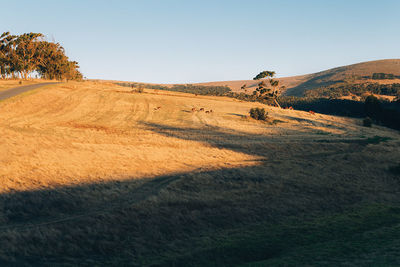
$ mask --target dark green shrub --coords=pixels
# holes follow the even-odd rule
[[[372,118],[377,118],[379,117],[382,110],[381,104],[377,97],[373,96],[374,95],[370,95],[366,98],[365,103],[365,105],[364,106],[366,115]]]
[[[372,126],[372,122],[371,118],[367,117],[363,120],[363,126],[367,127],[371,127]]]
[[[251,108],[249,114],[250,112],[250,117],[257,120],[266,120],[267,116],[268,113],[266,112],[264,108]]]
[[[372,77],[371,78],[375,80],[390,79],[394,79],[395,77],[395,75],[394,74],[382,73],[373,73]]]
[[[398,165],[390,167],[389,170],[391,172],[396,175],[400,177],[400,162]]]

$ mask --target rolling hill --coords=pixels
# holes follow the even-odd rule
[[[374,125],[370,128],[362,127],[362,120],[267,107],[260,103],[244,102],[234,99],[145,89],[143,93],[131,92],[131,88],[118,86],[110,82],[70,82],[46,86],[0,102],[0,180],[0,266],[231,266],[245,264],[264,266],[338,266],[398,266],[400,262],[400,231],[399,134],[395,131]],[[262,122],[249,119],[248,112],[251,107],[265,107],[269,113],[269,121]]]
[[[278,78],[286,88],[285,95],[302,96],[305,90],[317,88],[323,86],[331,85],[342,81],[346,78],[350,77],[354,75],[359,76],[370,76],[374,73],[391,73],[397,76],[400,76],[400,59],[388,59],[384,60],[370,61],[335,68],[311,74],[297,76]],[[201,83],[203,85],[225,85],[229,87],[234,91],[239,92],[242,85],[246,83],[250,91],[257,86],[258,81],[250,80],[240,80],[236,81],[225,81]]]

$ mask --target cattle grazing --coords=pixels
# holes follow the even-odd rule
[[[190,110],[193,112],[197,111],[195,107],[194,107]]]
[[[204,111],[204,108],[200,108],[200,111]]]
[[[315,115],[315,112],[310,110],[309,113],[313,115]]]

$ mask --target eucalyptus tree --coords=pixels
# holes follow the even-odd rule
[[[284,87],[279,87],[279,80],[276,80],[272,78],[276,75],[274,71],[263,71],[253,78],[253,80],[261,80],[261,81],[256,89],[253,93],[255,95],[260,99],[272,99],[276,105],[280,108],[281,108],[280,104],[278,103],[277,99],[280,94],[280,90],[284,90]]]
[[[5,78],[10,77],[15,78],[19,76],[26,80],[32,72],[36,71],[42,78],[51,79],[65,79],[69,80],[74,79],[82,79],[83,75],[78,70],[79,66],[76,61],[70,61],[66,55],[63,47],[58,43],[49,42],[44,39],[44,35],[40,33],[27,33],[20,35],[11,35],[8,31],[0,35],[0,70],[1,78]]]
[[[4,32],[0,37],[0,68],[1,76],[3,79],[11,75],[14,75],[15,68],[13,63],[14,63],[16,57],[15,52],[15,39],[18,37],[9,33],[11,32]]]
[[[8,33],[9,32],[5,32],[1,35],[0,36],[0,74],[2,79],[6,78],[8,69],[8,64],[6,48],[7,46],[6,37]]]
[[[40,75],[44,78],[49,79],[55,79],[62,80],[60,79],[73,80],[78,80],[82,79],[83,75],[78,71],[79,67],[78,62],[74,61],[69,61],[68,57],[65,55],[65,51],[63,47],[58,43],[53,43],[42,41],[40,44],[40,52],[38,56],[38,66],[37,70]]]
[[[38,56],[38,60],[39,62],[38,67],[38,71],[41,76],[46,79],[60,79],[63,75],[63,68],[62,66],[63,62],[68,60],[65,55],[63,47],[58,43],[52,43],[44,41],[40,43],[40,52]]]
[[[21,35],[17,37],[15,41],[16,43],[17,67],[22,76],[23,79],[27,79],[29,74],[33,72],[37,68],[38,64],[39,43],[39,38],[43,37],[43,34],[39,33],[34,33],[26,33]]]

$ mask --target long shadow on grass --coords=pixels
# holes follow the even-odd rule
[[[146,129],[165,136],[204,143],[218,148],[231,150],[257,156],[265,156],[266,154],[263,148],[264,146],[273,145],[277,139],[273,135],[269,136],[261,134],[250,134],[214,126],[192,127],[176,127],[172,126],[146,122],[142,122],[142,124]]]
[[[268,259],[277,257],[292,246],[285,242],[285,226],[285,221],[292,219],[302,223],[313,217],[342,211],[362,203],[399,202],[398,188],[389,182],[382,181],[385,190],[381,192],[370,192],[374,177],[363,177],[366,188],[360,188],[360,179],[344,180],[341,185],[328,182],[333,177],[317,174],[309,180],[306,175],[288,173],[293,177],[280,177],[283,171],[277,171],[272,167],[262,165],[256,166],[203,172],[180,174],[149,179],[113,182],[65,187],[54,189],[4,194],[0,196],[1,217],[0,224],[0,264],[37,265],[85,264],[90,265],[129,265],[133,266],[154,265],[186,261],[191,258],[190,254],[201,255],[204,248],[207,255],[220,256],[217,262],[229,264]],[[281,236],[267,242],[262,250],[258,246],[263,243],[258,239],[256,243],[258,248],[256,255],[250,245],[241,250],[235,244],[233,250],[225,247],[224,238],[229,238],[230,232],[235,232],[235,240],[239,239],[239,244],[253,239],[253,235],[238,237],[238,232],[259,223],[266,224],[266,233],[271,225],[280,225]],[[300,244],[308,243],[306,235],[298,237],[303,239]],[[303,232],[308,232],[307,224],[304,224]],[[275,249],[275,242],[279,242],[279,247]],[[391,200],[386,199],[390,193]]]
[[[361,152],[365,146],[369,143],[367,138],[357,138],[334,136],[327,139],[326,137],[305,136],[295,130],[291,133],[284,136],[273,134],[252,134],[225,128],[212,126],[192,127],[181,127],[145,122],[141,123],[146,129],[165,136],[185,140],[200,142],[221,149],[226,149],[259,157],[258,161],[263,161],[271,163],[276,163],[282,161],[302,161],[307,165],[306,161],[323,160],[322,155],[338,155],[356,152]]]
[[[346,170],[324,171],[325,165],[337,164],[337,157],[333,163],[323,156],[314,157],[311,163],[307,157],[293,157],[305,152],[296,148],[292,143],[268,144],[263,135],[251,135],[214,128],[207,131],[203,129],[171,127],[147,123],[149,129],[168,136],[207,143],[213,146],[259,156],[267,160],[255,166],[176,174],[167,176],[62,187],[51,189],[9,193],[0,195],[0,265],[54,265],[69,264],[134,266],[176,264],[180,265],[192,257],[201,257],[206,254],[210,261],[218,255],[220,265],[229,265],[279,257],[289,248],[294,239],[301,239],[300,245],[314,243],[314,239],[307,239],[307,235],[293,236],[285,241],[286,230],[293,229],[284,222],[294,219],[302,223],[311,218],[342,211],[361,204],[380,203],[400,203],[399,186],[390,172],[375,175],[373,166],[362,175],[354,175],[358,169],[357,165]],[[255,224],[267,225],[263,232],[276,231],[282,234],[268,241],[269,235],[265,234],[265,241],[258,239],[254,246],[258,248],[256,253],[251,245],[240,250],[241,244],[253,244],[246,241],[260,235],[259,230],[254,234],[236,236],[233,246],[229,238],[231,231],[239,233]],[[332,153],[350,149],[350,144],[345,144],[336,152],[336,144],[317,143],[309,147],[310,151],[317,147],[332,149]],[[304,224],[303,233],[314,230]],[[193,264],[209,264],[194,260]],[[269,227],[278,224],[279,230]]]

